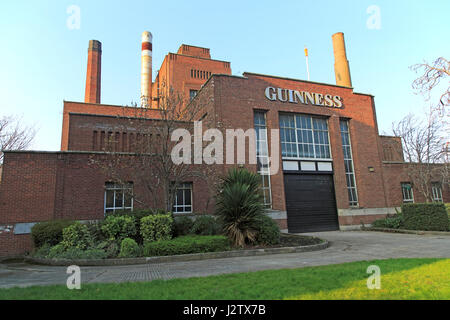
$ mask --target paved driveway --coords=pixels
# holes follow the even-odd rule
[[[91,267],[81,267],[82,283],[99,282],[148,281],[155,279],[166,279],[188,277],[193,277],[271,269],[292,268],[332,264],[355,261],[407,257],[443,257],[450,258],[450,236],[418,235],[352,231],[342,232],[336,231],[309,234],[326,239],[332,243],[330,247],[323,251],[247,257],[242,257],[196,261],[127,266]],[[0,288],[20,286],[55,284],[65,284],[68,276],[65,267],[36,266],[22,263],[12,263],[8,264],[0,264]]]

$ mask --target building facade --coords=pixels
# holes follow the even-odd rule
[[[125,173],[127,183],[119,184],[92,163],[104,159],[108,152],[109,142],[114,141],[114,152],[133,153],[132,145],[141,135],[137,127],[130,126],[128,120],[134,117],[137,109],[144,110],[149,127],[157,125],[161,118],[160,108],[161,96],[169,93],[169,89],[180,93],[186,100],[187,106],[196,106],[202,110],[194,120],[201,121],[202,130],[218,129],[225,138],[230,130],[243,129],[255,129],[256,150],[245,148],[245,166],[261,175],[264,200],[267,212],[279,225],[281,229],[294,233],[346,229],[366,225],[395,212],[395,208],[406,202],[424,202],[407,175],[409,165],[404,162],[400,138],[379,135],[373,95],[353,92],[343,36],[340,32],[333,36],[336,78],[336,85],[251,73],[235,76],[231,75],[230,63],[211,59],[209,49],[184,45],[175,53],[167,54],[154,82],[149,83],[146,79],[151,71],[152,37],[147,33],[143,39],[143,68],[141,106],[137,108],[101,104],[101,43],[94,40],[89,43],[85,102],[64,102],[61,148],[60,152],[20,151],[5,151],[0,190],[0,257],[22,254],[33,249],[29,230],[35,223],[54,219],[93,220],[103,219],[105,213],[119,209],[130,209],[140,207],[133,197],[147,198],[145,187],[135,178],[132,167]],[[174,200],[173,209],[175,214],[214,213],[213,188],[203,180],[194,176],[180,184]],[[216,180],[230,168],[240,165],[235,161],[216,164],[191,164],[203,171],[212,170],[211,177]],[[450,201],[449,189],[437,180],[433,185],[434,201]]]

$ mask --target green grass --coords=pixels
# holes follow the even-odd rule
[[[150,282],[110,284],[82,284],[81,290],[69,290],[64,286],[45,286],[22,288],[0,289],[0,299],[185,299],[189,300],[204,299],[230,299],[234,300],[247,299],[450,299],[450,259],[390,259],[388,260],[365,261],[334,265],[293,269],[273,270],[187,279],[157,280]],[[381,270],[381,290],[368,290],[366,283],[369,276],[366,272],[368,265],[378,265]]]

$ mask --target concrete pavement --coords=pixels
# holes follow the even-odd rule
[[[165,279],[195,277],[273,269],[296,268],[366,260],[394,258],[419,258],[423,257],[438,258],[450,258],[450,236],[400,234],[376,232],[350,231],[334,231],[308,234],[329,240],[331,244],[329,248],[320,251],[297,253],[217,259],[197,261],[165,263],[125,266],[91,267],[81,267],[82,283],[104,282],[149,281],[156,279]],[[21,263],[2,263],[0,267],[0,288],[19,286],[23,287],[35,285],[65,284],[68,276],[65,267],[39,266]]]

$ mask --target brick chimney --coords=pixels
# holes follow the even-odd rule
[[[102,49],[101,42],[94,40],[90,40],[89,43],[88,54],[87,73],[86,77],[85,100],[86,103],[94,103],[101,104],[101,59]]]
[[[141,107],[152,108],[152,34],[147,31],[142,32],[141,65]]]
[[[333,35],[332,36],[333,45],[335,62],[335,70],[336,84],[341,86],[348,87],[352,87],[351,77],[350,72],[349,63],[347,59],[345,46],[344,35],[342,32],[340,32]]]

